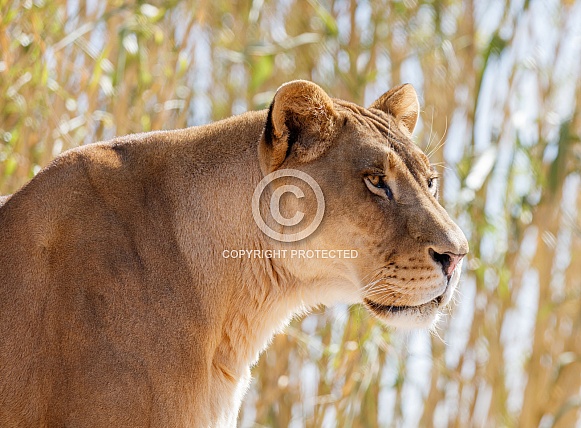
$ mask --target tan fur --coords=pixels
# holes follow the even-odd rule
[[[411,135],[416,124],[419,114],[419,103],[414,88],[409,84],[405,84],[391,89],[374,102],[370,107],[381,110],[397,118],[397,125],[404,131]]]
[[[285,160],[293,127],[301,127],[302,138],[295,142],[294,153],[301,162],[308,162],[320,156],[332,145],[337,118],[333,105],[332,99],[315,84],[307,81],[294,81],[280,87],[276,94],[272,103],[271,110],[273,129],[272,135],[273,139],[272,151],[260,153],[261,165],[263,170],[267,173],[276,170]],[[305,139],[316,139],[316,144],[306,144]],[[265,149],[264,144],[260,148]]]
[[[0,427],[234,427],[240,403],[250,379],[249,369],[275,332],[281,330],[292,316],[318,304],[363,303],[389,325],[428,326],[449,300],[458,282],[459,267],[448,280],[430,252],[463,254],[468,251],[466,239],[439,204],[426,183],[433,173],[427,159],[400,128],[403,119],[407,131],[413,131],[415,92],[393,98],[383,96],[371,111],[328,96],[317,85],[299,81],[282,86],[268,111],[252,112],[202,127],[134,135],[66,151],[0,207]],[[314,234],[292,245],[268,239],[254,223],[250,203],[255,187],[265,174],[278,168],[294,168],[308,173],[321,185],[327,207],[323,221]],[[224,249],[294,249],[356,249],[357,259],[223,258]],[[391,202],[369,191],[365,176],[381,168],[396,197]],[[281,201],[281,212],[295,209],[293,198]],[[303,208],[308,218],[314,207],[308,200]]]

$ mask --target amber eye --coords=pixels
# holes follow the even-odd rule
[[[380,187],[380,183],[382,182],[381,177],[380,177],[376,175],[370,175],[372,176],[368,176],[368,178],[371,184],[377,187]]]
[[[381,176],[377,175],[367,175],[364,180],[366,185],[371,192],[379,196],[387,199],[392,200],[394,196],[392,191],[388,184],[385,182],[385,178]]]

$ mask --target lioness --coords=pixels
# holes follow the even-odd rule
[[[397,326],[428,326],[450,300],[459,280],[461,259],[469,249],[464,235],[437,201],[437,175],[426,157],[409,139],[418,118],[418,99],[411,85],[398,86],[382,96],[367,109],[330,97],[318,86],[308,81],[293,81],[279,88],[268,111],[251,112],[202,127],[127,136],[65,152],[0,206],[0,427],[234,427],[241,401],[250,380],[249,369],[271,338],[296,313],[318,304],[361,303],[385,323]],[[254,191],[264,176],[282,169],[306,173],[319,185],[324,197],[324,215],[318,228],[309,236],[295,242],[273,239],[257,227],[251,207]],[[300,212],[308,223],[319,208],[311,194],[287,195],[293,176],[272,180],[258,200],[258,214],[267,218],[273,194],[279,196],[277,208],[285,220]],[[281,257],[281,250],[325,250],[328,257]],[[282,235],[301,226],[269,219],[264,223]]]

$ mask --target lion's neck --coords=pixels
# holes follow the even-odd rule
[[[317,305],[329,305],[339,302],[354,302],[348,278],[349,272],[337,267],[333,274],[337,277],[345,276],[339,280],[327,276],[320,272],[308,278],[302,278],[292,272],[285,263],[276,264],[272,259],[253,260],[254,264],[247,278],[235,286],[230,299],[230,304],[225,315],[220,344],[216,353],[216,359],[233,370],[243,373],[247,367],[256,363],[260,354],[266,347],[274,335],[284,329],[293,317],[304,314]]]
[[[228,421],[223,425],[231,425],[250,380],[249,367],[256,362],[260,353],[278,331],[282,330],[294,315],[303,313],[315,305],[340,300],[324,294],[341,288],[328,279],[338,277],[336,269],[328,278],[317,271],[318,262],[313,260],[314,266],[291,265],[289,260],[274,261],[270,259],[249,257],[240,259],[225,258],[223,251],[234,250],[274,249],[278,244],[266,241],[264,235],[254,221],[251,206],[253,192],[263,176],[258,163],[257,146],[262,127],[257,126],[255,134],[241,141],[236,127],[212,128],[209,137],[216,146],[224,146],[220,156],[213,152],[197,158],[197,143],[180,149],[185,165],[200,164],[193,175],[185,175],[187,182],[171,187],[177,189],[173,198],[176,205],[175,213],[176,233],[181,250],[188,260],[192,274],[192,315],[207,307],[207,324],[195,331],[193,343],[199,343],[201,334],[210,347],[204,361],[199,361],[211,378],[208,403],[218,403],[211,411],[215,420]],[[261,113],[242,119],[263,122],[266,114]],[[313,277],[304,279],[305,272],[312,273]]]
[[[223,314],[216,348],[211,363],[213,396],[219,398],[210,402],[221,403],[213,411],[217,419],[225,421],[224,426],[233,426],[228,419],[236,416],[244,395],[250,383],[250,368],[258,359],[260,352],[264,350],[274,335],[285,327],[294,315],[308,309],[293,283],[274,279],[268,273],[268,267],[259,270],[255,264],[252,273],[230,288],[231,292],[230,296],[224,296],[225,310]],[[261,264],[269,265],[263,259]]]
[[[185,164],[213,165],[212,168],[196,168],[193,182],[189,175],[186,183],[172,186],[178,190],[173,197],[176,202],[175,216],[176,234],[181,250],[188,260],[192,278],[192,315],[202,307],[207,309],[207,325],[194,332],[193,343],[199,343],[201,334],[210,346],[205,361],[196,362],[209,371],[208,403],[218,403],[210,411],[214,420],[221,421],[217,426],[231,426],[250,380],[249,367],[253,364],[276,332],[281,330],[295,314],[307,309],[311,299],[305,299],[292,275],[280,268],[275,268],[268,259],[252,258],[236,259],[223,257],[224,250],[271,248],[264,240],[264,236],[254,221],[250,207],[254,188],[263,177],[258,164],[256,148],[262,127],[258,127],[252,142],[241,140],[234,127],[220,130],[210,136],[216,145],[224,144],[226,156],[205,155],[200,159],[195,159],[197,145],[193,144],[181,150]],[[261,116],[257,118],[262,122],[265,118]],[[193,155],[186,155],[189,149]]]
[[[261,351],[267,346],[273,335],[282,330],[294,315],[306,312],[314,302],[304,296],[294,278],[284,278],[273,272],[270,259],[262,259],[256,262],[260,267],[255,266],[252,273],[241,284],[236,286],[230,298],[230,304],[225,315],[222,331],[222,340],[216,354],[220,359],[229,360],[228,364],[242,371],[256,362]]]

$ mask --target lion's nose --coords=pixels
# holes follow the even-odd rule
[[[431,249],[430,248],[430,253],[433,259],[442,266],[442,270],[449,280],[457,265],[466,254],[455,254],[448,252],[442,254],[438,253]]]

